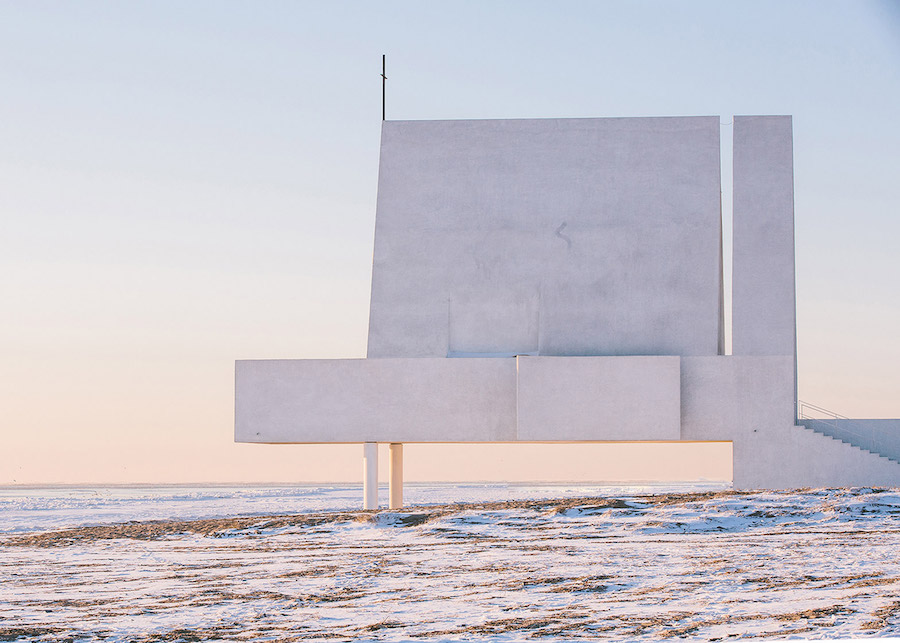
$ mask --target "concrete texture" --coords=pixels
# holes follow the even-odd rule
[[[900,462],[900,419],[802,419],[799,423],[807,428],[895,461]]]
[[[363,452],[363,487],[364,509],[369,510],[378,509],[378,446],[376,442],[365,442]]]
[[[389,508],[396,509],[402,508],[403,504],[403,445],[399,443],[390,443],[389,448]]]
[[[507,441],[515,439],[516,380],[514,359],[400,359],[371,360],[249,360],[236,362],[235,440],[243,442],[302,443],[379,442],[450,442]]]
[[[732,441],[735,489],[900,484],[900,464],[857,447],[900,454],[900,424],[866,424],[876,439],[852,445],[796,424],[796,349],[791,118],[783,116],[738,116],[734,120],[733,356],[724,356],[718,117],[391,122],[383,123],[367,360],[237,361],[236,369],[235,440],[246,442],[391,442],[391,506],[402,504],[402,443],[645,440]]]
[[[373,360],[254,360],[236,362],[236,441],[282,443],[393,442],[435,442],[679,440],[680,414],[679,360],[678,356],[638,357],[409,358],[388,358]]]
[[[734,355],[795,355],[796,349],[792,136],[792,120],[790,116],[734,116],[733,173],[733,243],[732,326]]]
[[[368,357],[445,357],[449,354],[634,355],[715,355],[720,351],[721,321],[719,118],[715,117],[384,122],[382,131],[368,351]]]
[[[680,377],[679,356],[662,356],[658,357],[518,357],[518,422],[517,439],[526,441],[581,440],[678,440],[680,436]]]
[[[719,357],[686,357],[681,360],[682,417],[682,440],[727,440],[733,442],[733,481],[735,489],[788,488],[828,486],[895,485],[900,483],[900,464],[793,424],[793,356],[725,356]]]
[[[900,464],[894,461],[800,426],[791,426],[789,438],[784,441],[782,460],[787,466],[798,467],[802,475],[796,475],[788,478],[789,484],[781,484],[776,488],[791,487],[849,487],[870,486],[893,487],[900,485]],[[772,482],[763,481],[756,488],[773,488]]]

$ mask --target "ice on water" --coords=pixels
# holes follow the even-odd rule
[[[50,487],[0,486],[0,534],[5,533],[145,520],[183,520],[254,515],[285,514],[359,509],[362,505],[362,492],[359,486],[334,484],[309,485],[287,486],[216,486],[128,485],[105,487]],[[643,484],[619,486],[603,486],[576,484],[516,485],[492,483],[474,484],[408,484],[404,490],[407,504],[430,504],[582,496],[594,493],[639,493],[661,491],[723,489],[727,484],[718,482],[686,485]],[[379,490],[382,504],[386,504],[387,492],[386,487]]]

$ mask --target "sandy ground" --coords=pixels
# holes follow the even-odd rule
[[[0,641],[118,641],[485,640],[660,639],[835,638],[900,636],[900,491],[857,489],[770,493],[688,493],[440,505],[379,512],[354,511],[187,521],[138,522],[8,535],[0,538]]]

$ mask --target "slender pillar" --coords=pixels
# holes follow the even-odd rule
[[[363,464],[364,484],[363,490],[364,500],[364,509],[378,509],[378,451],[376,442],[364,442]]]
[[[403,504],[403,447],[402,443],[390,443],[389,450],[390,457],[389,462],[389,508],[396,509],[402,508]]]
[[[793,357],[795,365],[794,401],[796,418],[796,319],[793,184],[792,121],[791,116],[734,116],[733,203],[733,282],[732,313],[733,355],[750,355],[759,356],[788,355]]]

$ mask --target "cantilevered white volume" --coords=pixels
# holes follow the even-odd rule
[[[792,128],[790,116],[736,116],[734,122],[733,355],[724,355],[722,236],[719,116],[663,118],[610,118],[384,122],[382,131],[367,358],[352,360],[244,360],[236,363],[235,440],[243,442],[278,443],[364,442],[365,507],[377,507],[377,442],[391,442],[391,506],[402,505],[402,444],[406,442],[627,441],[725,440],[733,442],[735,488],[777,488],[847,484],[900,484],[900,464],[796,424],[796,338],[794,273]]]

